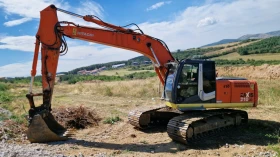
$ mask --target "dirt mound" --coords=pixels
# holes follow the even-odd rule
[[[53,109],[52,113],[57,121],[66,128],[71,128],[82,129],[90,127],[97,126],[99,122],[101,119],[93,109],[88,108],[81,106],[77,107],[61,107]]]
[[[273,65],[263,64],[265,65],[257,66],[229,66],[217,67],[218,72],[218,76],[229,76],[244,77],[254,79],[280,79],[280,65]]]

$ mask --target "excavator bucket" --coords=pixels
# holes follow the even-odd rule
[[[53,115],[51,113],[47,113],[49,114],[43,118],[42,115],[38,114],[33,117],[31,122],[28,128],[27,132],[27,136],[28,140],[32,143],[40,143],[58,141],[67,140],[70,135],[71,137],[71,131],[68,130],[68,131],[55,120]]]

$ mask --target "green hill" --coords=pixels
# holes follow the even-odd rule
[[[237,63],[244,64],[248,63],[245,61],[249,59],[255,61],[251,64],[262,64],[267,62],[269,64],[279,64],[280,56],[280,37],[272,37],[270,38],[260,40],[256,39],[251,39],[245,40],[238,42],[209,47],[199,48],[194,48],[183,50],[179,50],[176,52],[172,52],[172,54],[175,58],[179,60],[189,58],[209,59],[216,60],[216,64],[223,64],[227,63],[227,60],[231,60],[229,64],[232,64],[234,59]],[[150,59],[144,56],[140,56],[124,61],[118,61],[101,64],[96,64],[71,70],[69,73],[74,74],[81,70],[92,70],[106,66],[109,70],[112,66],[112,65],[124,63],[127,65],[132,65],[133,62],[137,62],[140,63],[146,61]],[[240,60],[241,59],[244,61],[240,62]]]

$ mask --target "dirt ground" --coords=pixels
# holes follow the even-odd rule
[[[267,145],[279,143],[279,141],[266,135],[273,135],[275,132],[274,128],[280,128],[280,123],[279,108],[276,110],[272,110],[260,106],[254,109],[247,109],[250,119],[249,124],[245,126],[229,129],[213,137],[207,138],[192,145],[187,146],[174,142],[168,137],[165,127],[155,128],[148,131],[141,131],[134,128],[129,124],[126,115],[129,110],[141,106],[138,104],[147,104],[143,106],[151,106],[147,103],[151,100],[136,99],[129,101],[125,99],[118,99],[117,102],[114,98],[106,97],[95,97],[89,98],[85,96],[71,96],[71,99],[88,106],[92,106],[102,117],[106,117],[117,114],[124,120],[113,124],[106,124],[100,123],[100,125],[96,127],[77,131],[76,135],[71,139],[67,141],[55,142],[44,144],[27,144],[30,143],[26,140],[18,145],[25,145],[29,147],[33,147],[54,153],[52,156],[62,154],[66,156],[71,156],[82,154],[85,156],[194,156],[276,156],[276,153],[268,149]],[[99,104],[98,102],[115,102],[115,105],[108,103]],[[153,104],[159,103],[159,101],[154,101]]]
[[[107,90],[101,92],[95,91],[98,87],[104,85],[97,82],[89,83],[79,83],[74,85],[60,84],[56,85],[53,101],[54,107],[59,106],[77,106],[82,105],[94,109],[102,119],[98,126],[77,131],[75,135],[70,139],[66,141],[46,143],[47,144],[30,144],[26,139],[19,142],[11,141],[2,141],[0,148],[0,156],[9,156],[16,155],[24,156],[25,152],[34,152],[27,156],[37,155],[44,156],[95,156],[99,157],[114,156],[188,156],[192,157],[201,156],[237,156],[278,156],[277,151],[279,151],[280,111],[279,89],[275,94],[274,88],[280,89],[279,77],[272,80],[265,78],[258,77],[254,74],[249,74],[249,71],[242,73],[239,69],[232,68],[232,72],[238,76],[255,78],[259,82],[260,96],[260,105],[256,108],[244,108],[248,113],[250,119],[248,124],[243,126],[227,129],[216,135],[201,140],[196,143],[188,145],[182,145],[171,140],[167,135],[165,126],[151,129],[146,131],[137,130],[128,123],[127,114],[132,110],[139,108],[143,108],[157,106],[165,103],[159,100],[157,77],[146,81],[146,84],[141,84],[141,79],[134,82],[125,81],[131,84],[138,84],[138,86],[150,86],[151,90],[154,90],[154,94],[144,95],[152,91],[142,91],[142,95],[137,95],[132,92],[121,94],[116,94],[115,91],[119,93],[128,88],[125,83],[105,83],[108,88],[111,90],[111,94],[106,94]],[[107,117],[119,116],[122,120],[113,124],[106,124],[102,123]],[[218,68],[220,77],[222,73],[223,68]],[[274,71],[279,71],[279,66],[275,66]],[[119,85],[123,88],[109,88],[115,86]],[[135,88],[135,85],[131,86]]]

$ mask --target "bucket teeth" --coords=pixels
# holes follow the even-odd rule
[[[63,136],[68,137],[73,137],[76,133],[77,131],[74,129],[67,129],[63,135]]]

